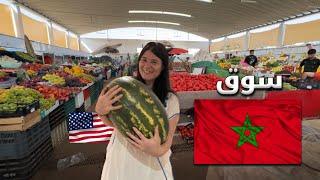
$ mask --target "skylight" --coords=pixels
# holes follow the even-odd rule
[[[187,14],[173,12],[159,11],[153,11],[137,10],[129,10],[129,13],[132,14],[159,14],[172,15],[179,16],[188,17],[192,17],[191,15]]]
[[[179,26],[181,24],[177,23],[170,22],[158,21],[150,21],[136,20],[131,20],[127,22],[130,23],[147,23],[160,24],[164,24],[175,25]]]
[[[205,38],[191,33],[170,29],[161,28],[145,27],[130,27],[126,28],[120,28],[104,30],[96,32],[89,33],[81,35],[81,38],[90,38],[111,39],[132,39],[153,40],[161,40],[182,41],[207,41],[209,40]]]

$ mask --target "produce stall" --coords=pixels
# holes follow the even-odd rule
[[[0,59],[0,138],[0,179],[11,178],[15,179],[31,177],[37,170],[45,160],[49,158],[53,150],[68,139],[67,121],[67,117],[70,112],[79,111],[84,111],[96,101],[104,83],[104,77],[100,75],[103,65],[91,64],[84,66],[73,64],[68,65],[46,64],[42,64],[33,59],[28,54],[21,52],[12,52],[1,50]]]
[[[302,80],[297,67],[300,63],[289,63],[286,55],[282,55],[277,58],[271,55],[269,56],[263,56],[259,57],[259,63],[256,68],[252,68],[244,63],[244,57],[235,57],[228,59],[222,59],[215,61],[211,61],[205,60],[192,63],[192,68],[205,68],[204,74],[194,75],[186,72],[172,71],[170,75],[171,86],[177,94],[179,98],[180,106],[182,112],[187,112],[191,110],[196,99],[264,99],[266,98],[275,99],[294,98],[302,101],[303,112],[302,117],[305,119],[312,119],[320,117],[320,110],[318,105],[320,101],[319,97],[319,79],[317,75],[314,79]],[[244,96],[239,93],[233,96],[224,96],[219,94],[216,90],[216,85],[217,81],[224,81],[224,78],[230,75],[237,75],[241,78],[247,75],[254,75],[256,80],[261,77],[266,78],[271,77],[273,78],[279,75],[283,76],[283,86],[282,90],[275,90],[271,89],[265,90],[256,90],[252,96]],[[237,68],[239,73],[229,73],[229,68]],[[189,119],[181,124],[188,124],[194,121]]]

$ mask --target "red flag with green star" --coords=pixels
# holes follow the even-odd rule
[[[294,100],[195,100],[195,107],[194,152],[194,163],[197,164],[301,164],[301,102]]]

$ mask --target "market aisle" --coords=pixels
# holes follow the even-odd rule
[[[100,174],[102,170],[103,164],[105,157],[105,145],[97,144],[72,144],[64,143],[60,148],[54,150],[54,155],[48,161],[44,163],[42,167],[32,179],[33,180],[71,180],[69,179],[86,180],[90,179],[92,180],[96,180],[100,179]],[[207,166],[193,166],[193,151],[186,151],[184,152],[178,152],[172,154],[172,163],[174,175],[176,180],[204,180],[206,176],[207,170]],[[70,167],[61,171],[57,170],[56,165],[59,158],[63,158],[80,152],[84,153],[87,160],[73,167]]]

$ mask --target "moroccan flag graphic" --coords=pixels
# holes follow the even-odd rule
[[[301,154],[302,150],[301,143],[301,102],[294,100],[196,100],[195,105],[194,153],[194,164],[301,164]]]

